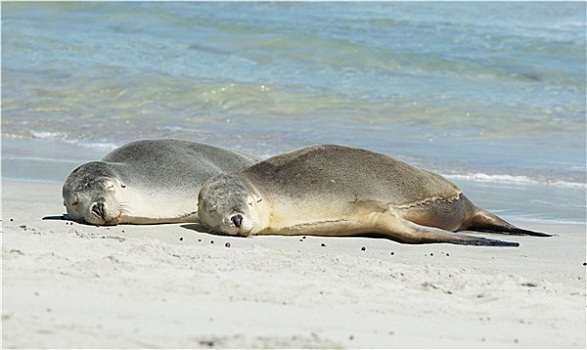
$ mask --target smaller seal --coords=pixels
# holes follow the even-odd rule
[[[166,140],[141,140],[124,145],[107,154],[101,161],[94,161],[83,164],[74,169],[66,179],[62,191],[67,214],[64,218],[96,225],[175,223],[182,222],[199,222],[197,214],[194,210],[197,206],[197,197],[203,183],[213,176],[224,173],[242,170],[256,162],[256,158],[215,146],[180,140],[164,139]]]
[[[467,245],[498,246],[519,246],[517,242],[508,242],[454,233],[465,230],[522,235],[545,236],[550,235],[521,229],[510,224],[495,215],[477,207],[467,198],[457,186],[439,175],[410,165],[382,154],[360,149],[334,145],[320,145],[302,149],[270,158],[234,174],[222,174],[209,179],[200,190],[198,211],[202,223],[213,232],[239,236],[260,235],[298,235],[341,236],[375,235],[405,243],[447,243]]]

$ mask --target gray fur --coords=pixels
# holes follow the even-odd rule
[[[209,145],[186,141],[166,139],[163,140],[145,140],[133,142],[122,146],[107,154],[102,160],[85,163],[74,169],[67,178],[63,187],[63,195],[68,214],[71,219],[84,221],[95,224],[136,223],[160,223],[182,221],[180,217],[194,213],[178,212],[176,217],[158,218],[151,221],[140,212],[129,211],[126,215],[127,219],[120,222],[107,223],[95,217],[87,207],[98,201],[103,201],[108,192],[104,184],[117,187],[118,183],[112,185],[107,179],[116,179],[121,185],[116,190],[122,192],[132,190],[142,194],[151,201],[154,207],[159,199],[166,203],[177,201],[179,205],[189,202],[195,213],[197,206],[197,197],[203,183],[214,175],[242,170],[258,160],[254,157]],[[141,207],[133,203],[124,203],[125,208]],[[197,221],[197,217],[187,218],[187,221]],[[139,203],[144,207],[148,203]],[[74,209],[72,203],[77,203]]]

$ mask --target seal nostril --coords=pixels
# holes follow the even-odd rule
[[[97,202],[99,203],[95,203],[92,207],[92,212],[96,214],[98,216],[103,217],[104,215],[104,204],[101,202]]]
[[[238,214],[231,217],[231,220],[236,227],[239,228],[241,227],[243,218],[242,215]]]

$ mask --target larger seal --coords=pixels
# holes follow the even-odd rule
[[[254,157],[213,146],[194,142],[167,139],[165,140],[145,140],[133,142],[122,146],[109,153],[100,161],[93,161],[80,165],[71,172],[65,181],[62,192],[67,212],[66,218],[97,225],[173,223],[180,222],[199,222],[196,211],[197,197],[203,183],[210,178],[221,173],[243,170],[257,161]]]
[[[413,166],[379,153],[336,145],[319,145],[276,156],[256,164],[238,173],[218,175],[205,183],[199,195],[199,214],[202,223],[212,231],[232,235],[303,235],[337,236],[376,235],[406,243],[448,243],[470,245],[517,246],[517,243],[458,234],[452,231],[470,230],[524,235],[549,236],[545,234],[521,229],[508,223],[495,215],[473,205],[457,186],[439,175]]]

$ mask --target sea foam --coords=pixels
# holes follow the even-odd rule
[[[449,179],[455,179],[481,182],[504,183],[509,183],[523,185],[544,185],[567,188],[576,188],[578,189],[583,188],[587,189],[587,184],[585,183],[567,181],[557,180],[539,180],[531,178],[527,176],[517,176],[505,174],[498,174],[492,175],[481,173],[470,173],[468,174],[443,174],[443,176]]]

